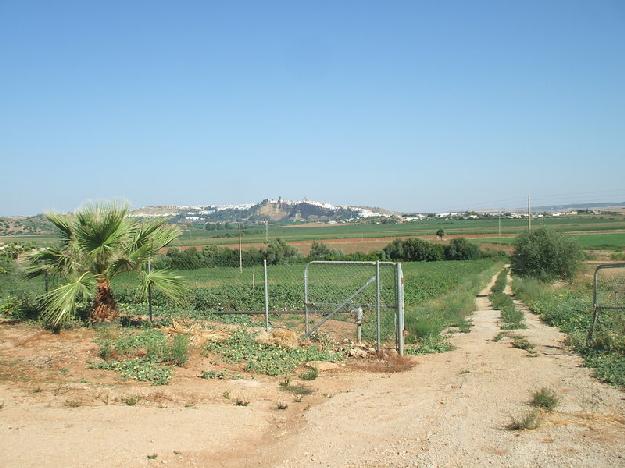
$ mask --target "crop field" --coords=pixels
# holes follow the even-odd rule
[[[443,229],[448,236],[467,236],[477,243],[494,245],[511,245],[515,236],[527,229],[527,220],[502,218],[501,223],[502,237],[498,237],[499,226],[497,217],[492,219],[464,220],[431,219],[400,224],[341,224],[335,225],[313,224],[275,224],[269,226],[269,239],[281,238],[297,247],[303,254],[307,254],[311,241],[325,241],[333,248],[348,253],[359,251],[366,252],[380,249],[394,238],[417,237],[435,239],[434,233],[439,229]],[[617,250],[625,248],[625,216],[617,215],[578,215],[562,217],[539,218],[534,221],[535,227],[548,227],[558,231],[567,233],[579,240],[584,248],[591,249]],[[214,231],[208,231],[199,226],[182,226],[184,233],[171,245],[175,247],[201,247],[207,245],[219,245],[237,247],[239,240],[239,231],[235,229]],[[241,232],[241,238],[244,248],[259,248],[265,241],[265,232],[263,226],[247,226]],[[17,236],[0,236],[0,242],[21,242],[43,246],[54,245],[58,240],[52,235],[19,235]]]
[[[485,236],[498,233],[498,218],[474,220],[428,220],[399,224],[353,224],[331,225],[269,225],[269,237],[280,238],[290,242],[335,239],[360,238],[386,238],[416,236],[433,236],[436,231],[442,228],[448,235],[474,235]],[[578,215],[569,217],[543,218],[535,220],[535,226],[545,226],[561,232],[600,231],[607,231],[625,229],[625,218],[620,216]],[[219,245],[238,244],[238,231],[234,229],[230,231],[219,231],[219,235],[212,231],[206,231],[200,228],[189,228],[183,232],[182,236],[176,241],[176,245],[186,246],[215,244]],[[527,228],[527,219],[502,219],[502,234],[518,234]],[[263,230],[251,229],[249,233],[243,231],[242,240],[246,243],[261,243],[265,241],[265,234]]]

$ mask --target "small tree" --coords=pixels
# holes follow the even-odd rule
[[[438,240],[443,240],[445,233],[443,229],[441,228],[436,231],[436,236],[440,239]]]
[[[341,256],[341,252],[333,250],[323,243],[315,241],[312,241],[311,248],[308,256],[309,260],[335,260]]]
[[[264,257],[267,261],[268,264],[277,264],[288,263],[295,260],[300,256],[298,251],[293,247],[289,245],[282,239],[275,239],[270,241],[264,253]]]
[[[577,242],[555,231],[542,228],[529,233],[525,233],[516,238],[511,264],[513,272],[519,275],[528,276],[547,281],[557,279],[571,279],[577,270],[583,255],[581,248]]]
[[[61,246],[42,250],[31,256],[28,276],[33,277],[53,272],[65,283],[46,294],[44,298],[45,310],[42,318],[56,330],[73,318],[78,305],[82,301],[91,301],[90,316],[92,321],[110,320],[118,316],[118,308],[111,289],[111,279],[123,272],[136,272],[142,280],[141,290],[146,294],[149,288],[159,289],[165,296],[175,299],[180,298],[184,291],[180,278],[165,271],[144,272],[143,268],[148,260],[180,234],[179,229],[160,220],[147,223],[137,223],[127,217],[128,211],[127,207],[114,204],[97,204],[87,206],[72,215],[51,214],[45,215],[61,232]]]

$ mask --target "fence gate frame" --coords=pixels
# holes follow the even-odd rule
[[[597,265],[593,277],[593,296],[592,301],[593,311],[593,315],[590,328],[588,332],[586,345],[590,346],[599,316],[600,311],[605,310],[625,310],[625,303],[621,306],[614,306],[602,305],[598,303],[598,296],[597,292],[598,286],[598,275],[599,271],[609,269],[625,268],[625,263],[607,263]]]
[[[343,309],[352,304],[353,299],[361,293],[371,284],[375,282],[376,294],[376,302],[375,306],[376,316],[376,349],[379,354],[381,350],[381,288],[380,265],[392,265],[395,269],[395,302],[394,306],[395,314],[395,326],[396,350],[401,357],[404,353],[404,283],[402,267],[400,262],[370,261],[329,261],[319,260],[307,262],[304,272],[304,304],[305,326],[305,336],[308,337],[315,333],[323,324]],[[336,306],[317,324],[311,330],[309,320],[309,306],[314,305],[309,300],[309,267],[314,264],[331,265],[365,265],[375,267],[374,274],[358,289],[350,294],[346,299]]]

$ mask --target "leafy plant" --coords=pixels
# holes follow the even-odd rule
[[[274,345],[255,342],[254,335],[242,329],[238,329],[228,339],[222,342],[208,342],[204,351],[219,354],[227,362],[246,362],[245,370],[252,372],[257,372],[269,375],[281,375],[289,373],[304,362],[313,361],[337,361],[343,358],[341,353],[323,350],[314,345],[303,348],[286,348]]]

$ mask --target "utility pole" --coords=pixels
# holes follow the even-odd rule
[[[530,195],[528,195],[528,232],[531,232],[531,204]]]
[[[500,238],[502,234],[501,231],[501,211],[500,209],[498,216],[498,234]]]
[[[240,274],[244,273],[243,272],[242,257],[242,238],[241,225],[239,222],[239,264]]]

